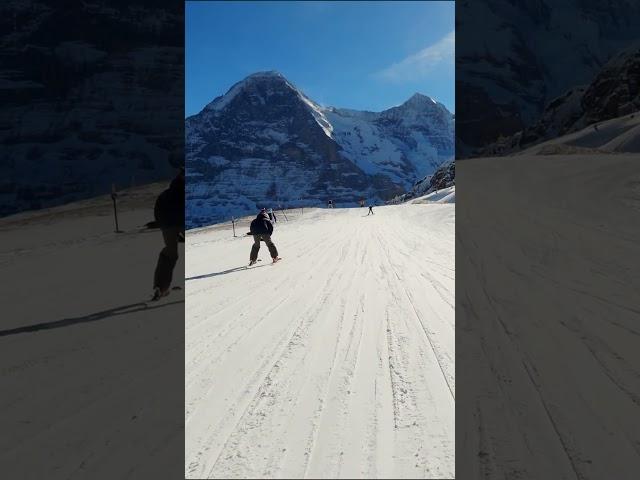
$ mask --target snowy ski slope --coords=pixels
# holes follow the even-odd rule
[[[158,254],[163,245],[160,231],[140,228],[153,217],[153,207],[156,196],[167,187],[167,181],[120,193],[119,201],[119,227],[124,233],[114,233],[111,199],[108,195],[54,208],[23,213],[0,219],[0,263],[3,279],[0,301],[4,309],[0,321],[0,432],[0,460],[5,478],[155,478],[176,473],[176,444],[182,433],[181,416],[168,416],[167,412],[180,412],[181,403],[175,401],[176,395],[160,388],[179,381],[183,353],[180,340],[184,310],[184,291],[172,291],[169,297],[153,305],[144,304],[151,294],[153,273]],[[172,285],[183,286],[184,258],[182,243]]]
[[[186,244],[185,453],[185,477],[193,478],[454,478],[454,406],[455,400],[454,339],[454,234],[455,204],[408,204],[375,208],[374,216],[366,216],[367,208],[287,211],[288,223],[280,213],[273,238],[284,261],[272,266],[265,245],[260,250],[261,263],[246,270],[252,238],[244,236],[250,219],[245,219],[233,239],[230,224],[189,231]]]
[[[519,155],[507,157],[470,159],[458,162],[459,200],[457,207],[457,278],[464,279],[457,284],[457,364],[459,371],[457,474],[459,478],[637,479],[640,468],[640,423],[638,338],[640,313],[636,299],[640,290],[640,222],[640,160],[637,154],[592,154],[577,155]]]

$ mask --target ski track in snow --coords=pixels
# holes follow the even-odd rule
[[[366,217],[366,208],[323,210],[287,211],[288,222],[280,214],[273,238],[283,262],[271,267],[267,248],[261,246],[258,265],[246,270],[252,237],[233,238],[230,229],[211,228],[188,233],[186,246],[185,471],[186,478],[452,478],[454,474],[454,272],[454,231],[455,205],[406,205],[375,207],[375,215]]]
[[[458,398],[457,473],[460,478],[637,479],[640,466],[640,361],[638,357],[638,286],[640,282],[640,256],[638,252],[640,198],[638,154],[588,154],[574,155],[519,155],[494,158],[469,159],[459,162],[457,191],[463,197],[457,207],[457,253],[458,297],[456,348],[461,392]]]

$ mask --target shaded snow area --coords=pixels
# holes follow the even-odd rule
[[[0,300],[4,310],[0,319],[0,381],[2,402],[0,448],[0,464],[28,474],[31,478],[93,478],[156,477],[159,473],[175,470],[172,440],[181,435],[181,421],[157,414],[171,411],[171,402],[154,387],[176,376],[175,367],[182,364],[183,348],[176,348],[176,338],[181,338],[184,303],[184,291],[175,291],[154,306],[144,304],[151,294],[153,271],[163,240],[158,230],[147,230],[141,227],[153,218],[154,197],[168,185],[162,183],[122,193],[119,202],[119,226],[123,233],[115,233],[110,196],[48,209],[6,217],[0,220],[0,258],[3,280]],[[172,285],[184,285],[183,246]],[[46,453],[41,461],[34,462],[34,452]]]
[[[640,112],[632,114],[591,125],[581,130],[534,146],[522,151],[517,155],[538,155],[588,153],[640,153]]]
[[[638,356],[640,269],[640,221],[640,158],[634,154],[520,156],[458,160],[459,198],[457,209],[456,241],[458,278],[474,279],[457,283],[456,339],[460,392],[457,407],[457,478],[525,478],[636,479],[640,465],[640,406],[638,399],[640,360]],[[472,365],[473,376],[464,373],[466,365]]]
[[[260,262],[247,270],[252,238],[246,235],[250,218],[242,219],[233,238],[230,225],[221,224],[186,232],[185,473],[186,478],[454,478],[455,379],[454,308],[455,297],[454,234],[455,205],[407,204],[374,208],[374,215],[367,216],[367,208],[288,210],[278,215],[273,238],[283,260],[274,266],[263,243],[259,253]]]

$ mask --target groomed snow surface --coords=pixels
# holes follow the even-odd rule
[[[0,299],[3,309],[0,324],[0,393],[2,404],[0,415],[0,461],[4,478],[141,478],[176,477],[176,443],[181,443],[182,419],[167,412],[180,412],[180,398],[166,389],[180,382],[183,352],[181,338],[184,309],[184,290],[175,290],[158,304],[145,304],[151,295],[154,268],[163,243],[161,231],[144,229],[144,224],[153,219],[155,197],[167,187],[168,181],[118,193],[119,233],[115,233],[110,195],[49,209],[26,212],[0,219],[0,262],[4,279]],[[172,285],[184,287],[184,255],[182,243]]]
[[[438,203],[442,204],[451,203],[455,203],[455,186],[451,186],[446,188],[431,192],[430,193],[414,199],[410,200],[409,203],[419,204],[423,203]]]
[[[454,233],[455,205],[430,203],[374,207],[375,214],[367,216],[367,208],[292,210],[279,214],[273,238],[283,260],[274,266],[263,243],[256,266],[246,270],[252,238],[245,235],[250,218],[242,220],[234,238],[229,224],[188,231],[186,243],[185,430],[185,477],[190,478],[454,478],[454,405],[455,401],[454,338]]]

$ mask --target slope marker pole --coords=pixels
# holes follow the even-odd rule
[[[283,214],[284,216],[286,221],[288,222],[288,219],[285,212],[284,211],[282,207],[282,205],[280,205],[280,210]]]
[[[113,203],[114,214],[115,224],[115,233],[121,233],[119,229],[117,211],[117,206],[116,201],[117,195],[115,189],[115,184],[112,184],[112,191],[111,196]]]

